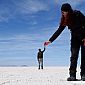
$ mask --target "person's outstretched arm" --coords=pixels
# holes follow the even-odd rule
[[[60,26],[58,29],[52,36],[49,40],[51,43],[60,35],[63,30],[64,30],[65,26]]]
[[[54,41],[61,33],[64,29],[66,27],[64,26],[59,26],[58,30],[56,31],[48,41],[44,42],[44,46],[48,45]]]
[[[41,52],[44,52],[46,48],[44,46],[44,50]]]

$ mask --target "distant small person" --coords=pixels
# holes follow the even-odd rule
[[[43,51],[40,50],[42,49],[38,49],[39,51],[37,55],[37,59],[39,64],[39,68],[37,69],[40,69],[40,66],[42,70],[43,68],[43,54],[45,50],[45,46]]]

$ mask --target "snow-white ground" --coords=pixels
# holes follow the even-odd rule
[[[66,81],[68,76],[69,76],[68,67],[44,67],[44,69],[42,70],[38,70],[38,68],[36,67],[0,67],[0,85],[85,85],[85,81]],[[77,77],[79,80],[80,78],[80,71],[78,68]]]

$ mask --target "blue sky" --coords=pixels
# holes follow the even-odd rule
[[[85,14],[85,0],[0,0],[0,66],[4,66],[15,65],[19,66],[23,65],[32,66],[36,66],[38,65],[37,60],[37,53],[39,48],[41,48],[43,51],[43,43],[48,40],[51,36],[57,29],[59,25],[61,13],[60,8],[62,4],[63,3],[67,2],[71,4],[74,10],[75,9],[81,10],[81,12]],[[68,66],[69,65],[70,57],[70,33],[67,28],[66,28],[60,36],[51,44],[47,47],[45,52],[44,55],[44,65],[47,66],[53,66],[64,65]]]

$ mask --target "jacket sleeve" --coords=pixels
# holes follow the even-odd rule
[[[44,49],[42,52],[46,51],[45,50],[45,46]]]
[[[65,28],[67,26],[59,26],[58,30],[55,32],[49,40],[51,43],[58,37]]]

